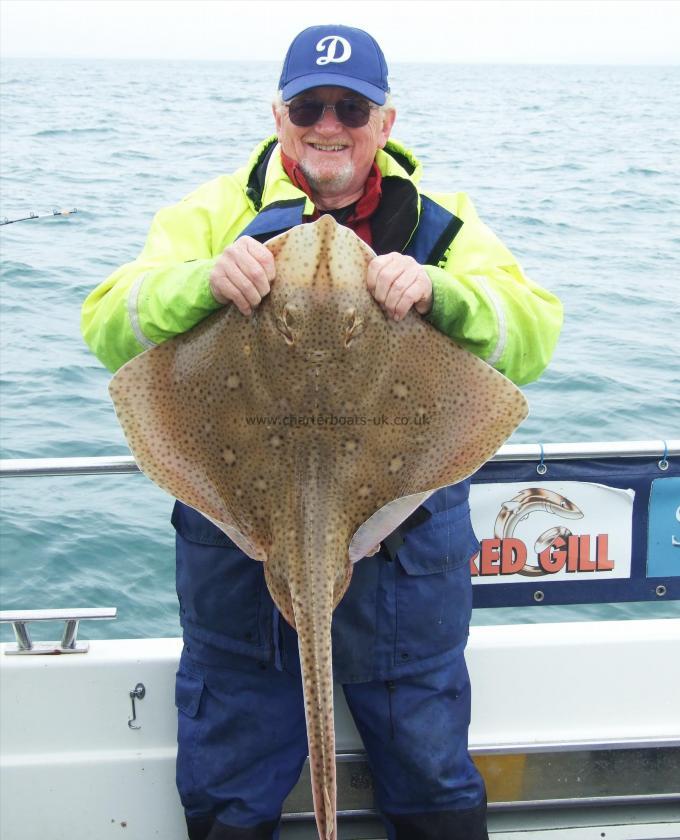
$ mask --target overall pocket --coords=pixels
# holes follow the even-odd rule
[[[466,639],[471,615],[472,594],[469,561],[479,546],[470,521],[469,506],[466,502],[455,507],[434,513],[425,521],[404,533],[404,541],[396,553],[395,586],[396,611],[395,664],[402,664],[439,655],[457,646]]]
[[[176,675],[175,692],[175,704],[178,710],[188,717],[193,719],[197,716],[204,687],[204,682],[203,678],[180,669]]]
[[[177,733],[178,749],[176,767],[176,783],[183,806],[188,809],[201,810],[199,803],[202,796],[200,780],[197,776],[197,754],[200,750],[201,740],[203,736],[203,714],[198,715],[205,687],[203,678],[188,671],[180,664],[175,683],[175,702],[178,712],[178,726]]]
[[[247,653],[248,648],[262,646],[261,615],[265,587],[262,563],[246,556],[226,535],[199,513],[178,502],[173,512],[172,523],[176,531],[176,584],[180,607],[182,625],[189,634],[194,634],[209,644]]]

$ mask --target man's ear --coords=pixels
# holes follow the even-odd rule
[[[379,136],[379,148],[384,148],[391,133],[392,128],[396,119],[396,111],[393,107],[383,113],[383,121],[381,130]]]
[[[278,138],[280,139],[282,124],[282,116],[281,109],[274,103],[272,103],[272,111],[275,121],[276,133]]]

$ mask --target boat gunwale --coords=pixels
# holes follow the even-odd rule
[[[491,458],[490,462],[573,460],[608,458],[660,458],[660,464],[666,462],[669,457],[680,456],[680,439],[636,441],[506,444]],[[0,477],[25,477],[69,475],[127,474],[141,472],[132,455],[114,455],[112,456],[0,459]]]

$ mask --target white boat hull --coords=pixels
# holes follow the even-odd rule
[[[0,741],[2,745],[0,835],[7,840],[90,840],[107,838],[185,840],[184,821],[174,782],[175,740],[174,678],[181,647],[180,639],[92,641],[86,655],[0,656]],[[660,750],[680,745],[680,619],[641,621],[586,622],[480,627],[472,628],[467,657],[473,686],[473,715],[469,744],[474,755],[508,755],[504,772],[521,775],[526,754],[640,748]],[[339,691],[336,706],[337,749],[356,757],[363,747]],[[641,837],[680,837],[680,808],[676,822],[655,823],[656,834],[629,835]],[[304,820],[292,818],[285,824],[282,837],[309,837]],[[130,693],[139,682],[145,686],[145,698],[135,701],[138,730],[127,725],[133,711]],[[500,786],[508,799],[521,790],[521,779],[511,777]],[[661,797],[667,805],[673,796]]]

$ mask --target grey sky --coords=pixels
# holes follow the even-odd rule
[[[680,2],[673,0],[423,0],[419,2],[355,0],[344,2],[314,1],[228,0],[0,0],[0,50],[3,57],[231,59],[267,59],[280,62],[292,36],[307,25],[338,22],[364,27],[378,38],[389,61],[433,61],[511,63],[583,63],[680,64]]]

